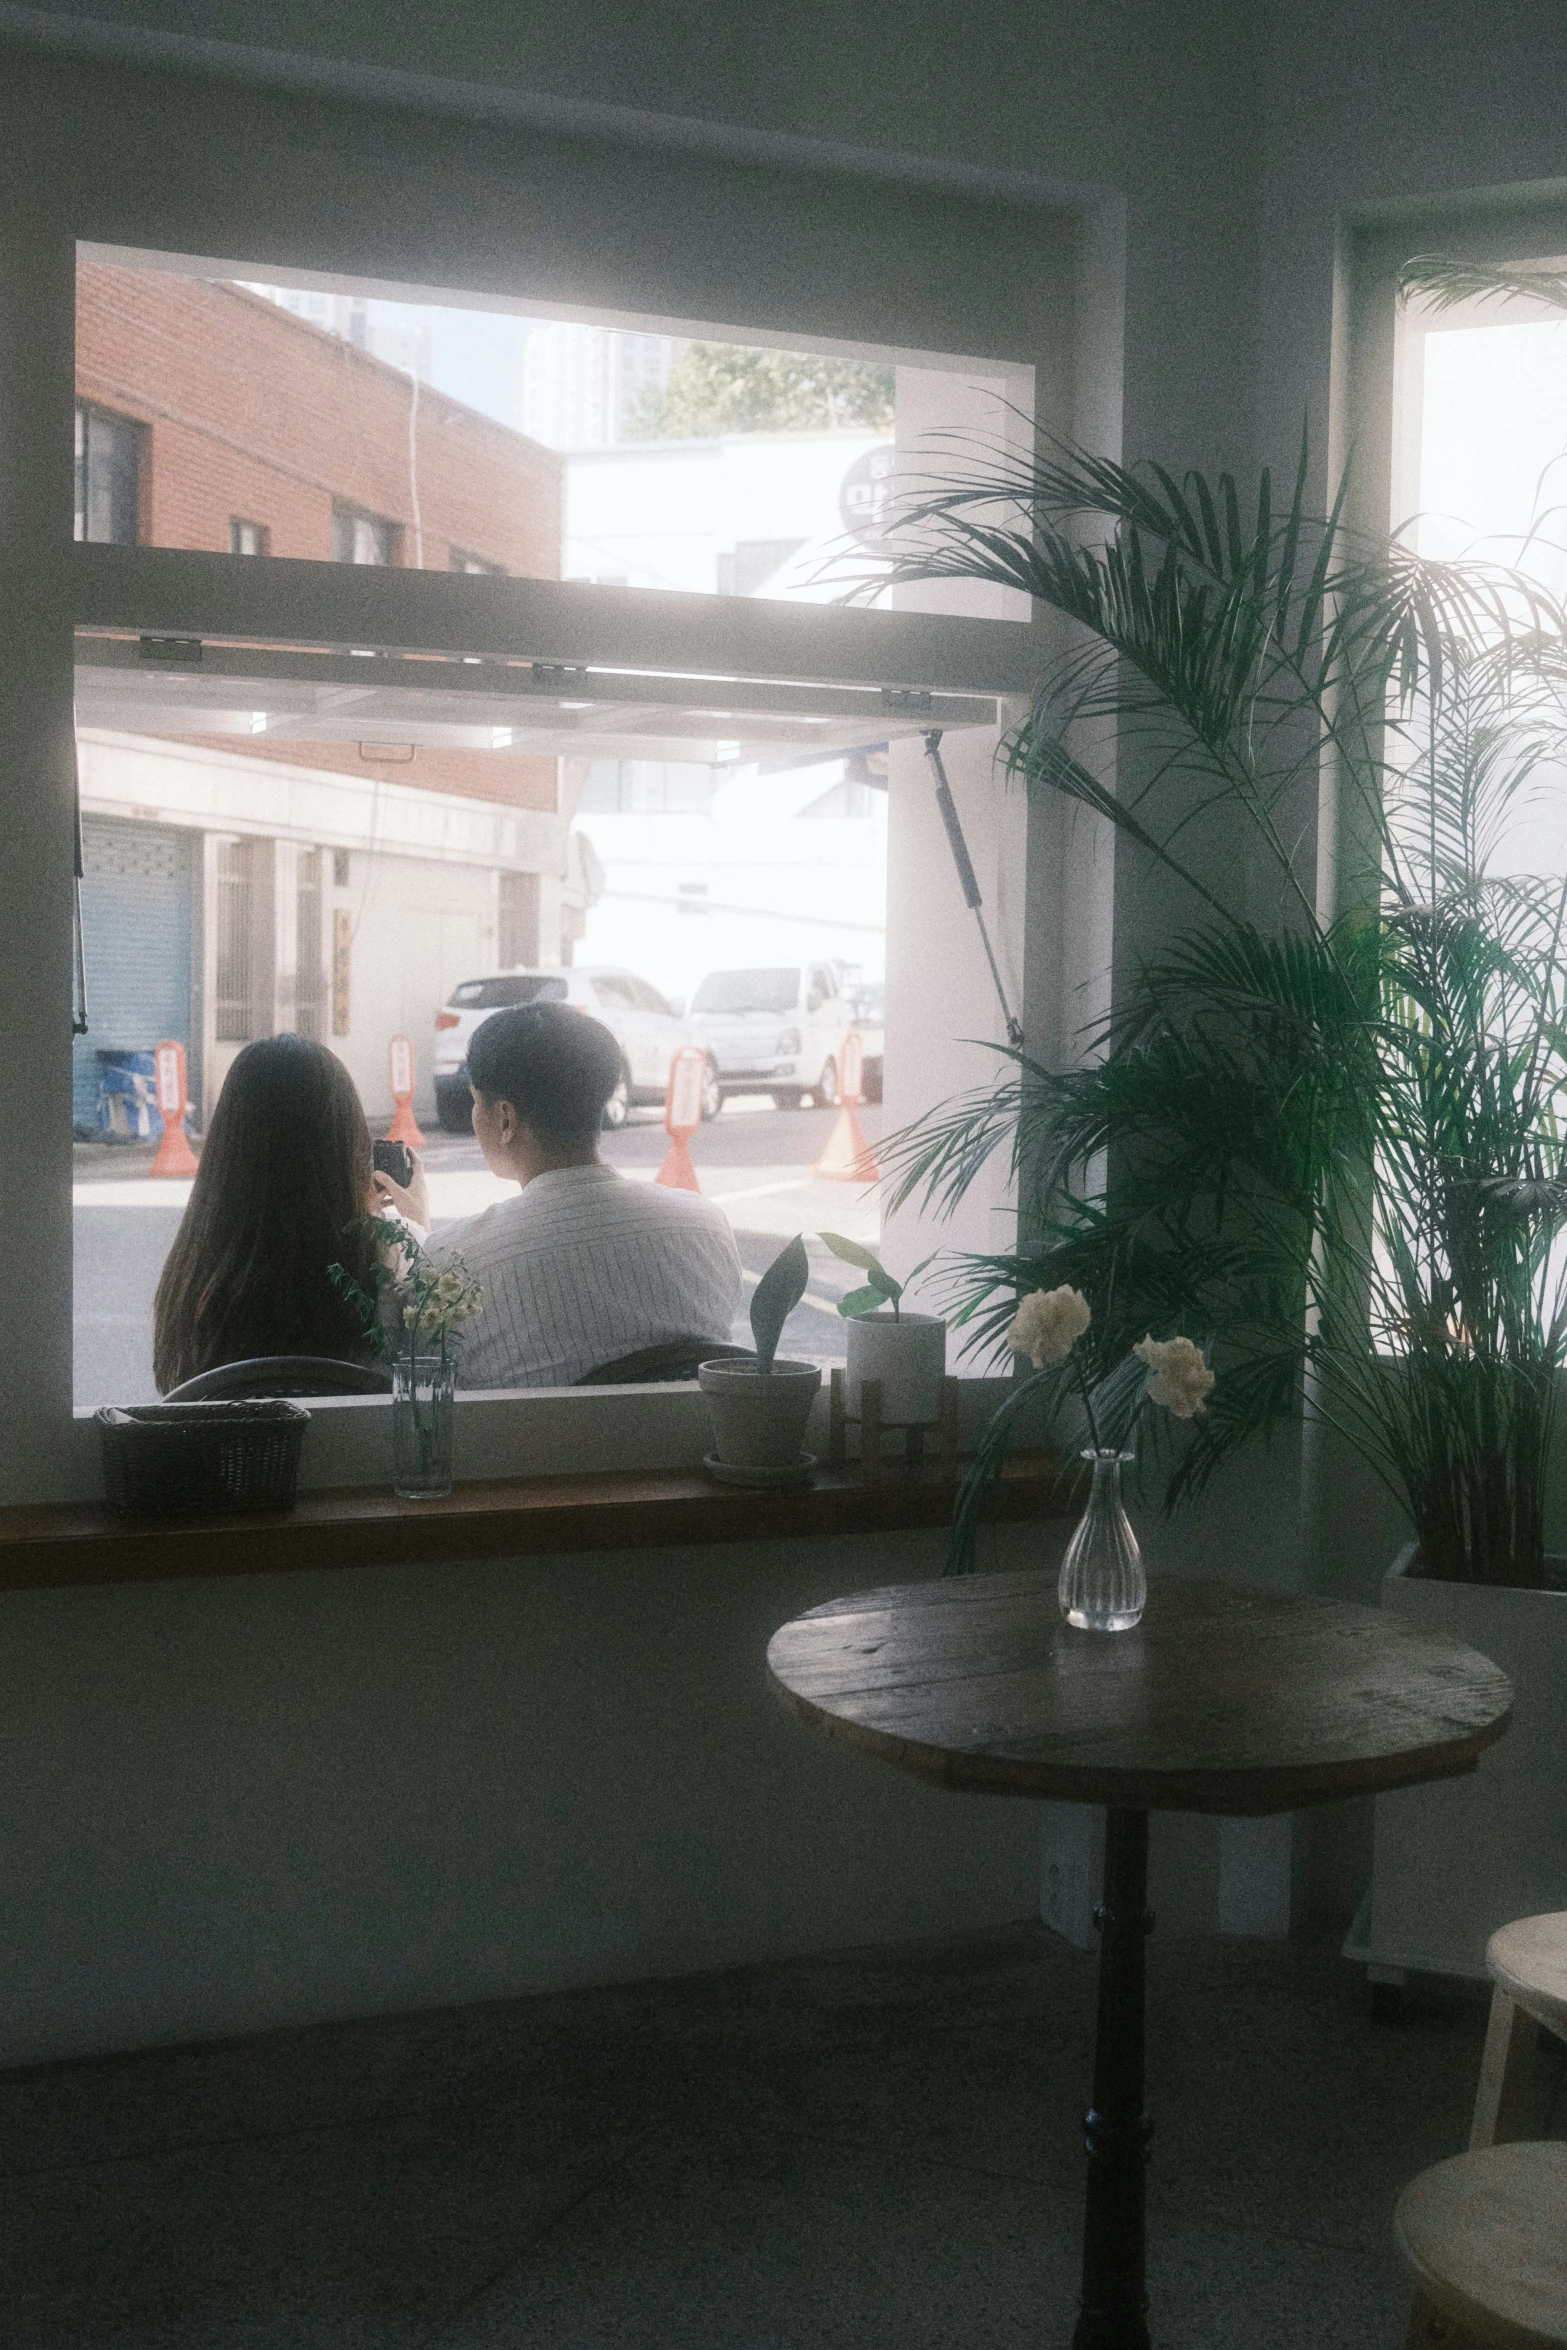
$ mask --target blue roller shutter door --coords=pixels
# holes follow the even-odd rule
[[[192,1100],[199,1101],[199,1035],[193,1037],[194,874],[201,836],[173,827],[88,816],[83,821],[84,872],[82,900],[90,1033],[75,1040],[73,1064],[73,1122],[97,1131],[101,1051],[148,1051],[166,1037],[186,1046]]]

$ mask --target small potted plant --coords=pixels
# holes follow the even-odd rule
[[[941,1318],[902,1307],[906,1286],[891,1276],[872,1251],[842,1235],[824,1231],[818,1237],[835,1256],[865,1273],[865,1282],[839,1300],[838,1312],[847,1322],[846,1408],[851,1418],[861,1417],[861,1390],[866,1379],[880,1383],[881,1417],[883,1427],[929,1426],[939,1420],[946,1363],[946,1324]]]
[[[706,1400],[715,1445],[706,1466],[725,1483],[775,1487],[804,1481],[814,1464],[803,1445],[813,1403],[822,1381],[817,1364],[778,1359],[777,1349],[785,1322],[805,1292],[809,1265],[801,1236],[795,1236],[761,1277],[751,1303],[750,1318],[756,1349],[754,1358],[717,1359],[699,1366],[699,1383]]]

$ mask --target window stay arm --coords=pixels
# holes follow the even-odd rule
[[[941,730],[933,730],[924,736],[925,753],[935,777],[936,797],[954,863],[967,906],[973,911],[1003,1016],[1008,1045],[1019,1050],[1025,1041],[1021,1024],[1012,1013],[984,917],[982,896],[940,754]]]

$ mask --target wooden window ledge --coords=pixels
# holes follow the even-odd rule
[[[856,1469],[819,1468],[812,1486],[785,1492],[744,1491],[718,1485],[697,1469],[479,1481],[458,1486],[448,1498],[424,1502],[401,1501],[384,1486],[305,1491],[292,1512],[197,1519],[137,1519],[115,1516],[101,1504],[0,1508],[0,1591],[356,1567],[940,1528],[950,1517],[954,1486],[934,1467],[912,1472],[890,1465],[878,1486],[864,1486]],[[1054,1458],[1035,1454],[1010,1460],[987,1514],[1006,1523],[1048,1518],[1067,1512]]]

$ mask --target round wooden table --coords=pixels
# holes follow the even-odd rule
[[[786,1704],[833,1735],[949,1789],[1103,1805],[1107,1812],[1093,2098],[1088,2117],[1082,2300],[1073,2350],[1148,2350],[1144,2268],[1144,2194],[1149,2125],[1144,2108],[1146,1884],[1149,1810],[1259,1816],[1468,1772],[1508,1725],[1512,1692],[1506,1677],[1482,1655],[1375,1609],[1202,1580],[1153,1578],[1143,1622],[1119,1635],[1071,1630],[1059,1616],[1054,1575],[1023,1572],[890,1587],[836,1600],[783,1626],[768,1644],[768,1667]]]

